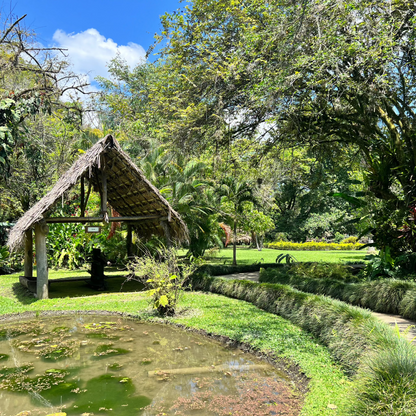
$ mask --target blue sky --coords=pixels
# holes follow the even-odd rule
[[[73,71],[80,73],[87,73],[91,82],[96,75],[107,76],[106,63],[118,53],[132,66],[144,59],[145,52],[152,43],[155,32],[161,33],[160,16],[167,12],[171,12],[179,8],[184,7],[186,3],[179,0],[155,0],[151,1],[137,0],[70,0],[11,0],[11,2],[0,0],[2,13],[8,15],[11,10],[13,15],[20,17],[26,13],[25,26],[36,32],[38,41],[45,46],[58,46],[68,49],[69,59],[73,65]]]

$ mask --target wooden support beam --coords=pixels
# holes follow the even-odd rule
[[[108,222],[107,203],[107,173],[104,171],[102,171],[102,186],[101,205],[101,212],[103,216],[105,222]]]
[[[33,277],[33,234],[31,229],[25,232],[25,250],[24,265],[24,269],[25,277]]]
[[[46,239],[49,229],[46,223],[43,220],[42,222],[35,224],[35,242],[36,250],[37,272],[37,299],[48,299],[48,269],[47,258]]]
[[[127,248],[127,255],[129,258],[133,256],[133,252],[132,233],[132,226],[133,225],[129,224],[127,226],[127,237],[126,242]]]
[[[85,189],[84,178],[82,175],[81,180],[81,212],[80,216],[83,217],[85,216]]]
[[[164,231],[165,235],[166,242],[166,246],[169,250],[172,246],[172,242],[170,230],[169,226],[166,220],[161,220],[160,223]]]
[[[87,223],[102,222],[104,221],[102,217],[53,217],[45,219],[45,223]],[[108,222],[120,222],[131,221],[129,222],[148,220],[153,220],[157,219],[166,221],[167,217],[158,215],[145,215],[143,216],[132,216],[108,217]]]

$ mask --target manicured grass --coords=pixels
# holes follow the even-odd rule
[[[258,262],[265,263],[274,263],[280,254],[291,254],[298,262],[330,262],[332,263],[363,262],[367,254],[365,250],[361,251],[356,250],[346,251],[334,250],[336,251],[283,251],[265,248],[260,251],[244,247],[237,247],[237,264],[250,264]],[[206,258],[208,262],[214,264],[232,264],[232,248],[229,247],[216,252],[215,257]],[[187,252],[183,250],[184,254]]]
[[[54,282],[50,284],[49,297],[52,298],[75,297],[82,296],[93,296],[97,295],[97,291],[90,288],[85,281],[74,281],[68,282],[62,279],[62,282]],[[15,274],[0,276],[0,293],[4,296],[18,300],[24,303],[31,303],[37,301],[33,296],[28,296],[26,289],[19,284],[19,276],[23,273],[19,272]],[[107,289],[102,293],[133,292],[142,290],[143,286],[141,283],[133,281],[125,282],[126,271],[118,270],[115,268],[111,268],[105,271],[105,275],[110,277],[107,281]],[[81,278],[82,277],[89,278],[90,276],[86,269],[76,270],[55,270],[51,269],[49,272],[49,279]]]
[[[185,294],[180,304],[182,312],[179,316],[165,320],[224,336],[249,344],[255,348],[295,362],[304,373],[311,379],[302,414],[308,416],[342,415],[347,403],[347,397],[351,384],[338,365],[334,364],[328,350],[312,335],[282,318],[259,309],[252,304],[218,295],[194,292]],[[135,315],[142,319],[159,320],[148,307],[148,300],[144,292],[120,293],[104,293],[81,297],[58,297],[46,300],[35,300],[19,288],[18,275],[0,276],[0,290],[7,289],[8,296],[0,296],[0,314],[17,313],[27,311],[39,312],[44,311],[72,310],[77,311],[100,310],[123,312]],[[67,276],[66,273],[51,271],[50,277]],[[332,409],[327,405],[334,405],[337,409]]]

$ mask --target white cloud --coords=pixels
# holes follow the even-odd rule
[[[130,42],[126,45],[119,45],[110,38],[106,38],[95,29],[92,28],[82,32],[74,34],[69,34],[59,29],[54,33],[53,39],[59,47],[67,49],[68,59],[72,64],[72,68],[75,73],[83,74],[87,74],[90,83],[98,76],[109,77],[107,66],[110,60],[118,54],[131,68],[145,61],[145,51],[143,47],[135,43]]]

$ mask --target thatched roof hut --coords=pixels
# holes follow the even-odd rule
[[[48,298],[48,274],[46,246],[46,238],[48,231],[47,223],[82,223],[117,222],[128,222],[128,231],[127,246],[131,245],[131,230],[135,229],[139,236],[147,238],[153,235],[165,236],[169,247],[170,240],[185,241],[189,235],[186,225],[161,194],[145,177],[141,171],[121,148],[119,144],[111,135],[107,135],[93,146],[75,162],[72,166],[57,182],[51,191],[47,194],[22,216],[11,230],[8,241],[9,250],[16,250],[24,244],[25,248],[25,275],[23,279],[32,279],[33,249],[32,229],[36,230],[35,235],[37,266],[37,292],[38,298]],[[73,186],[80,182],[81,204],[81,217],[51,217],[55,204],[60,201]],[[92,188],[101,195],[101,215],[97,217],[91,217],[85,216],[85,208]],[[113,217],[109,216],[107,211],[108,203],[120,216]],[[84,192],[86,182],[88,186],[88,192]]]
[[[165,219],[172,238],[181,241],[187,239],[187,228],[177,212],[173,210],[167,201],[160,193],[145,177],[141,171],[121,148],[119,144],[111,135],[107,135],[82,155],[58,181],[51,191],[47,194],[22,216],[10,232],[8,243],[10,250],[14,250],[21,246],[24,240],[25,232],[32,228],[34,224],[46,219],[46,222],[59,222],[48,218],[52,209],[65,193],[75,186],[80,180],[85,179],[90,183],[95,191],[102,194],[103,172],[106,176],[107,188],[107,200],[111,207],[120,214],[121,218],[117,218],[117,221],[129,220],[134,226],[139,236],[149,237],[153,235],[165,236],[165,231],[161,220]],[[85,221],[81,218],[77,221],[73,218],[67,222],[92,222],[86,217]],[[101,218],[95,218],[95,222],[99,222]]]

